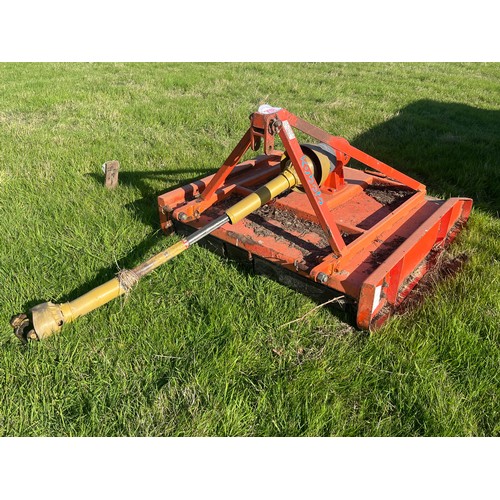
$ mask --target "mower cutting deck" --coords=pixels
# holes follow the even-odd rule
[[[439,254],[453,239],[469,216],[473,200],[456,197],[445,201],[427,197],[424,185],[355,148],[342,138],[333,136],[301,119],[284,109],[263,105],[250,118],[250,126],[227,160],[215,174],[164,194],[158,198],[161,225],[164,231],[178,230],[185,238],[130,270],[123,270],[114,278],[70,302],[59,304],[46,302],[33,307],[28,314],[16,314],[11,320],[15,335],[23,341],[43,339],[60,330],[64,325],[130,291],[140,279],[200,241],[215,243],[226,256],[243,258],[252,263],[256,271],[272,275],[285,284],[300,283],[300,290],[317,295],[338,294],[357,303],[357,323],[360,328],[373,329],[381,325],[405,299],[419,280],[434,264]],[[300,130],[320,142],[316,144],[299,144],[292,128]],[[264,154],[254,159],[240,163],[247,149],[258,150],[263,142]],[[362,170],[345,167],[352,157],[369,169]],[[283,152],[275,149],[275,138],[282,140]]]
[[[279,173],[290,159],[298,165],[310,146],[298,144],[290,127],[294,127],[321,141],[331,161],[331,168],[326,179],[314,179],[316,186],[309,182],[306,169],[301,190],[292,190],[274,199],[236,224],[226,224],[212,233],[209,241],[227,256],[251,261],[256,271],[271,275],[283,283],[316,295],[321,294],[321,288],[344,295],[357,303],[357,326],[364,329],[373,329],[380,326],[396,309],[435,262],[439,254],[453,239],[469,216],[473,200],[466,198],[454,198],[444,201],[426,196],[425,186],[351,146],[345,139],[332,136],[282,109],[266,109],[251,116],[251,127],[221,169],[215,174],[159,196],[158,201],[161,225],[165,232],[175,231],[184,235],[211,222],[237,201]],[[235,165],[247,149],[258,142],[264,138],[264,149],[269,153],[254,160]],[[370,169],[364,171],[346,167],[350,158],[354,158]],[[286,152],[274,151],[274,138],[278,134]],[[309,287],[302,281],[293,280],[294,274],[321,286]]]

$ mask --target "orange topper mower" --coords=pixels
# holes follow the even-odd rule
[[[452,198],[446,201],[428,197],[424,185],[354,147],[344,138],[333,136],[301,119],[285,109],[264,105],[250,116],[250,126],[228,158],[216,173],[159,196],[158,201],[161,226],[165,233],[174,230],[185,236],[182,240],[133,269],[120,271],[114,279],[65,304],[42,303],[32,308],[29,313],[13,316],[11,323],[19,339],[42,339],[60,330],[63,325],[129,291],[140,278],[201,240],[230,257],[242,258],[252,263],[255,271],[270,274],[281,282],[321,298],[337,294],[357,303],[357,326],[363,329],[376,329],[398,308],[425,273],[435,264],[437,257],[454,238],[469,216],[473,200],[466,198]],[[320,142],[300,145],[294,134],[294,127]],[[265,153],[253,159],[239,163],[248,149],[258,150],[262,144]],[[365,165],[364,170],[345,167],[351,158]],[[275,140],[278,136],[285,151],[275,150]]]

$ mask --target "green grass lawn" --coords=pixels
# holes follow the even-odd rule
[[[500,64],[0,64],[0,435],[129,436],[359,436],[500,435],[500,277]],[[9,317],[45,300],[60,302],[73,298],[112,277],[119,268],[131,268],[178,239],[160,234],[156,206],[156,195],[219,167],[248,125],[248,116],[262,101],[284,107],[425,183],[433,196],[472,196],[475,204],[469,223],[449,252],[471,257],[458,276],[439,284],[419,309],[397,317],[372,336],[355,330],[342,313],[322,307],[303,320],[281,328],[317,305],[310,299],[196,246],[142,281],[126,299],[118,300],[65,327],[60,335],[22,349],[10,331]],[[103,186],[102,163],[112,158],[121,161],[120,187],[110,193]]]

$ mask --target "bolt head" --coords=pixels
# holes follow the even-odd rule
[[[326,273],[320,272],[317,276],[317,281],[324,284],[325,283],[328,281],[328,276]]]

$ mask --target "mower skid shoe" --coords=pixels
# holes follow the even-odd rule
[[[359,328],[375,330],[381,326],[397,309],[403,301],[411,299],[411,291],[428,271],[432,270],[439,256],[450,244],[468,219],[472,205],[472,200],[467,198],[451,198],[446,201],[371,274],[362,284],[357,313],[357,324]]]

